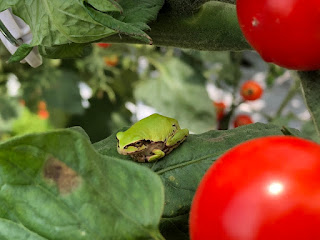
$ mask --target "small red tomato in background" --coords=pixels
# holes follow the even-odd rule
[[[41,110],[46,110],[47,109],[46,104],[46,102],[42,100],[38,102],[38,109]]]
[[[48,119],[50,114],[49,113],[47,110],[47,106],[45,101],[42,100],[38,102],[38,111],[37,115],[42,119]]]
[[[113,67],[117,65],[119,60],[118,57],[119,56],[114,55],[109,57],[104,57],[104,61],[107,66]]]
[[[255,81],[251,80],[249,80],[245,82],[244,83],[241,87],[240,91],[240,95],[242,96],[244,100],[248,100],[251,101],[259,99],[262,95],[263,94],[263,90],[260,84]]]
[[[234,128],[236,128],[240,126],[246,125],[254,123],[250,116],[244,114],[240,114],[236,116],[234,122]]]
[[[226,106],[224,102],[217,102],[213,101],[213,104],[216,110],[216,112],[217,120],[221,120],[224,117]]]
[[[236,4],[238,20],[242,31],[245,37],[251,45],[262,57],[265,61],[274,63],[280,66],[291,69],[300,70],[315,70],[320,69],[320,2],[319,0],[311,0],[307,1],[303,0],[237,0]]]
[[[107,43],[96,43],[97,46],[101,48],[107,48],[111,46],[111,44]]]
[[[201,181],[194,197],[190,214],[190,232],[191,240],[207,240],[211,239],[220,240],[310,240],[320,239],[320,145],[310,141],[294,137],[275,136],[255,139],[241,144],[231,149],[221,157],[209,169]]]
[[[44,119],[48,119],[49,117],[49,112],[46,110],[39,110],[37,114],[39,117],[39,118]]]

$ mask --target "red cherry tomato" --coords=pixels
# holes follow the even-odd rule
[[[211,166],[201,181],[194,197],[190,214],[190,235],[192,240],[288,240],[313,240],[320,239],[320,145],[310,141],[294,137],[275,136],[255,139],[241,144],[233,148],[225,154]]]
[[[44,109],[40,109],[37,114],[39,117],[39,118],[44,119],[48,119],[50,114],[49,113],[48,111]]]
[[[280,66],[291,69],[302,70],[313,70],[320,69],[320,0],[314,0],[237,0],[237,13],[240,26],[245,37],[255,50],[257,50],[264,60],[268,62],[272,62]]]
[[[107,48],[111,46],[111,44],[107,43],[97,43],[96,45],[101,48]]]
[[[244,114],[240,114],[238,115],[237,115],[234,121],[234,127],[236,128],[240,126],[251,124],[253,123],[253,121],[250,116]]]
[[[263,90],[260,84],[252,80],[248,80],[241,86],[240,93],[243,98],[250,101],[259,99],[262,95],[263,94]]]
[[[225,103],[223,102],[213,102],[214,107],[216,108],[216,112],[217,120],[221,120],[224,116],[225,111],[226,107]]]

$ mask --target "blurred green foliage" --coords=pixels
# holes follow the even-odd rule
[[[233,52],[211,52],[138,45],[112,44],[108,47],[103,47],[93,43],[86,53],[86,57],[75,59],[51,59],[45,58],[43,65],[35,69],[25,64],[6,62],[10,55],[4,47],[0,46],[0,140],[21,134],[75,126],[81,126],[88,134],[92,142],[96,142],[107,137],[120,128],[130,125],[140,117],[149,113],[146,109],[140,107],[141,103],[150,107],[158,113],[178,119],[182,126],[188,128],[194,133],[200,133],[219,127],[215,114],[215,109],[212,103],[215,97],[209,96],[207,86],[211,84],[225,93],[232,95],[232,105],[242,104],[239,98],[239,88],[241,81],[257,73],[264,71],[267,86],[271,91],[276,79],[284,74],[285,70],[258,61],[253,57],[245,53]],[[294,113],[278,114],[272,117],[269,112],[260,111],[261,116],[268,122],[286,125],[297,119]],[[19,89],[15,95],[8,90],[8,82],[18,80]],[[45,109],[48,113],[48,117],[41,116],[39,107],[41,102],[45,102]],[[229,116],[226,129],[232,119],[233,112]]]

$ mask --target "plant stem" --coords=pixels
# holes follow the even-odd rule
[[[230,121],[233,114],[236,108],[244,102],[243,100],[237,103],[235,103],[236,99],[236,95],[239,90],[240,79],[241,77],[240,64],[242,57],[242,53],[234,52],[230,52],[230,56],[231,62],[232,62],[234,67],[233,70],[233,81],[234,85],[233,86],[232,97],[233,99],[230,111],[220,120],[218,127],[219,130],[227,130],[229,127]]]
[[[282,113],[282,112],[287,105],[292,99],[296,94],[300,88],[300,83],[299,79],[295,76],[294,77],[294,83],[290,88],[286,96],[279,107],[275,115],[275,118],[280,117]]]
[[[240,101],[240,102],[236,104],[234,102],[231,106],[231,108],[229,112],[221,119],[219,127],[218,131],[219,130],[227,130],[229,127],[230,121],[233,114],[237,107],[243,103],[245,101]]]
[[[301,81],[303,96],[305,100],[305,102],[309,111],[317,132],[320,137],[320,110],[319,106],[320,98],[319,92],[320,86],[320,80],[319,82],[320,75],[320,71],[300,71],[298,73],[300,77]]]
[[[244,37],[240,29],[237,18],[235,5],[216,1],[211,1],[204,3],[201,7],[188,14],[180,14],[186,10],[182,7],[169,11],[176,6],[182,6],[181,2],[187,2],[184,0],[174,0],[178,3],[173,4],[173,1],[166,0],[165,7],[159,13],[156,21],[150,24],[151,31],[147,33],[152,39],[154,45],[161,46],[170,46],[182,48],[190,48],[198,50],[220,51],[227,50],[233,50],[237,51],[240,50],[251,49]],[[120,39],[118,34],[115,34],[104,39],[105,42],[116,43],[136,43],[145,44],[144,42],[122,35]]]

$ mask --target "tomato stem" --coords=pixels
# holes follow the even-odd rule
[[[278,109],[275,115],[275,118],[277,118],[281,116],[282,112],[287,105],[292,99],[296,94],[300,88],[300,82],[298,78],[299,77],[294,76],[294,84],[292,84],[286,96],[283,100]]]
[[[237,18],[235,4],[225,3],[232,0],[216,1],[195,1],[191,4],[192,1],[178,0],[165,1],[167,2],[159,14],[156,21],[150,24],[151,31],[147,33],[153,39],[153,44],[157,46],[168,46],[201,50],[216,51],[233,50],[237,51],[251,49],[244,37],[240,29]],[[127,43],[146,44],[138,39],[132,38],[128,36],[122,36],[120,39],[117,33],[104,39],[109,43]],[[188,6],[193,6],[190,10]]]

